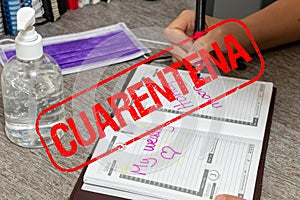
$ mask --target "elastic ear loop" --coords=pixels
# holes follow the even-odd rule
[[[15,43],[15,40],[13,39],[6,38],[8,39],[4,39],[0,40],[0,44],[14,43]]]
[[[169,51],[168,53],[167,53],[156,58],[148,62],[149,63],[155,62],[160,63],[171,61],[172,61],[172,56]],[[139,41],[157,44],[161,45],[170,46],[171,44],[169,43],[157,41],[156,41],[142,38],[138,38]],[[155,49],[153,48],[148,48],[152,51],[148,53],[143,54],[146,59],[154,55],[153,51],[150,49]],[[157,50],[156,48],[155,50]]]

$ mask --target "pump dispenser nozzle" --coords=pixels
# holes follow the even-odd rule
[[[29,7],[25,7],[20,9],[19,9],[17,13],[17,30],[21,31],[25,31],[28,27],[33,26],[35,23],[35,10]]]
[[[17,15],[17,28],[19,32],[15,40],[16,46],[16,55],[19,59],[26,60],[34,60],[39,58],[43,55],[42,38],[35,30],[36,29],[32,26],[35,24],[35,11],[33,8],[27,7],[23,7],[18,10]]]

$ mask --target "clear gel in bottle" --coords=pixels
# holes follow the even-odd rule
[[[14,143],[23,147],[34,148],[43,147],[38,134],[37,134],[35,125],[38,114],[49,106],[59,102],[63,99],[63,84],[62,75],[59,67],[55,60],[49,56],[43,53],[42,39],[33,26],[35,22],[35,12],[32,8],[24,7],[17,12],[17,28],[19,32],[15,40],[16,46],[16,56],[12,57],[3,68],[1,79],[3,100],[5,119],[5,132],[7,137]],[[53,125],[65,121],[64,107],[60,106],[44,114],[39,123],[39,129],[41,134],[47,145],[53,143],[52,139],[50,135],[50,131]],[[62,137],[62,133],[58,133],[58,137]]]

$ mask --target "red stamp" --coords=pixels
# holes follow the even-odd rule
[[[81,119],[89,135],[88,139],[82,137],[72,117],[66,119],[66,123],[56,123],[51,129],[50,134],[57,150],[62,157],[72,157],[77,151],[79,146],[91,146],[98,138],[102,139],[106,137],[104,129],[110,126],[115,132],[128,125],[122,115],[122,111],[128,111],[134,122],[163,106],[158,94],[162,95],[168,102],[172,102],[176,99],[165,77],[166,74],[171,74],[174,78],[183,95],[189,92],[178,71],[178,67],[184,67],[188,72],[191,80],[195,88],[199,88],[212,81],[216,80],[218,76],[215,70],[212,66],[212,63],[220,70],[224,73],[229,73],[237,68],[237,59],[243,59],[244,62],[249,62],[253,59],[249,54],[235,38],[231,33],[223,38],[227,50],[228,60],[226,60],[217,43],[212,44],[215,53],[214,57],[203,48],[196,53],[192,54],[185,58],[181,62],[177,62],[157,72],[156,75],[161,83],[155,83],[150,77],[146,77],[142,80],[134,84],[127,87],[127,93],[123,92],[119,92],[107,98],[107,102],[114,114],[114,119],[104,108],[99,102],[91,106],[96,126],[95,131],[84,110],[79,113]],[[122,75],[129,72],[154,59],[168,52],[172,51],[174,47],[172,46],[138,63],[103,80],[80,92],[75,94],[56,104],[49,107],[40,113],[36,120],[36,130],[52,164],[60,171],[69,172],[75,171],[95,161],[115,152],[124,146],[118,145],[86,162],[70,168],[66,168],[59,165],[55,160],[39,131],[39,121],[44,114],[59,106],[68,103],[89,91],[92,91]],[[125,142],[125,145],[129,145],[134,142],[180,119],[233,93],[239,89],[241,89],[256,81],[262,76],[264,69],[264,61],[256,43],[249,30],[244,23],[238,20],[225,20],[205,30],[206,33],[226,23],[237,23],[244,28],[260,60],[261,64],[260,72],[256,77],[217,96],[209,99],[205,102],[172,119],[166,121],[156,127],[141,134]],[[73,139],[64,146],[56,131],[73,132]],[[198,79],[197,72],[205,69],[209,72],[209,76],[203,79]],[[190,62],[196,59],[199,54],[202,59],[203,63],[194,68]],[[145,108],[141,102],[150,97],[154,103],[151,107]],[[139,95],[135,92],[143,86],[146,87],[150,95],[145,94]],[[181,45],[196,38],[204,33],[199,33],[182,42]],[[116,102],[121,99],[124,105],[120,106]],[[134,102],[135,108],[129,103]]]

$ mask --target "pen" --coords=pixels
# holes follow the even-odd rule
[[[196,9],[195,22],[194,35],[197,33],[205,30],[205,22],[206,4],[206,0],[196,0]],[[238,66],[238,70],[245,70],[247,67],[246,63],[241,59],[239,58],[237,61]],[[197,72],[198,77],[200,77],[200,72]],[[197,64],[198,63],[194,64],[197,65]],[[210,52],[213,53],[215,52]]]
[[[195,25],[194,34],[195,34],[204,30],[205,30],[205,21],[206,5],[206,0],[196,0],[196,12]]]
[[[201,31],[205,30],[205,22],[206,4],[206,0],[196,0],[196,9],[195,22],[194,35]],[[201,74],[199,70],[197,73],[199,79]],[[201,64],[199,63],[194,64],[197,66],[197,64]]]

